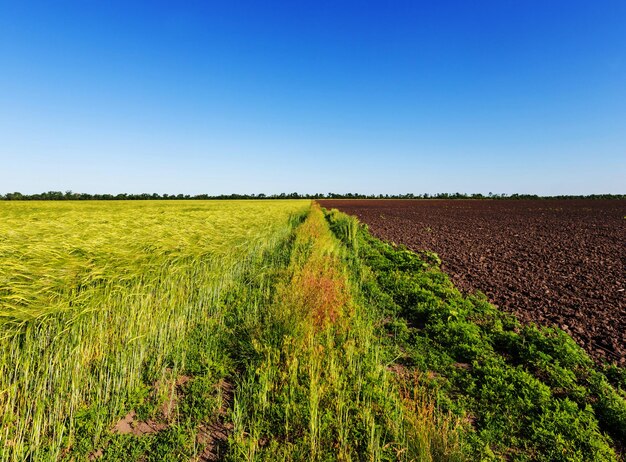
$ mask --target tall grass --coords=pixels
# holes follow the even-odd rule
[[[226,202],[0,203],[0,461],[37,460],[56,460],[81,447],[96,448],[100,437],[141,392],[147,375],[156,381],[185,367],[188,334],[199,325],[221,329],[225,306],[218,302],[222,293],[247,283],[240,276],[263,263],[261,255],[290,237],[295,221],[289,218],[306,212],[309,201]],[[207,355],[218,354],[219,347],[210,336],[205,337]]]
[[[402,391],[395,374],[386,367],[387,352],[374,327],[379,315],[360,296],[359,287],[367,276],[362,273],[352,245],[345,246],[332,235],[321,209],[314,205],[304,223],[297,229],[287,265],[282,271],[263,315],[248,317],[243,314],[239,320],[241,327],[240,344],[242,350],[253,350],[246,356],[243,366],[247,373],[240,379],[235,393],[230,458],[236,460],[294,461],[298,460],[445,461],[462,460],[455,420],[439,414],[426,398],[417,400]],[[335,227],[347,236],[355,237],[352,219],[344,215],[346,222]]]

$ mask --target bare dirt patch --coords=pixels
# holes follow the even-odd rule
[[[598,360],[614,361],[626,367],[626,200],[540,200],[536,201],[486,200],[321,200],[320,205],[355,215],[370,227],[373,234],[385,240],[404,244],[414,250],[428,250],[436,252],[442,259],[442,269],[450,275],[457,287],[466,292],[478,290],[486,294],[493,303],[524,321],[559,327],[570,333],[591,356]]]
[[[218,385],[222,398],[222,404],[217,419],[210,424],[200,426],[196,439],[199,445],[204,446],[204,450],[198,456],[195,460],[199,462],[222,460],[227,450],[228,439],[234,427],[233,423],[227,420],[228,410],[232,407],[234,395],[234,390],[233,385],[229,382],[222,380]]]
[[[150,420],[145,421],[137,420],[135,411],[130,411],[124,418],[117,422],[113,430],[114,433],[125,434],[131,434],[135,436],[142,436],[148,434],[156,433],[167,428],[167,425],[163,423]]]

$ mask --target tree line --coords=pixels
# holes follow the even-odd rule
[[[411,193],[403,194],[371,194],[349,193],[326,193],[304,194],[295,192],[291,193],[269,194],[224,194],[218,195],[200,194],[196,195],[182,194],[169,194],[147,193],[135,194],[131,193],[105,194],[78,193],[71,191],[49,191],[36,194],[23,194],[19,192],[0,194],[0,200],[11,201],[50,200],[56,201],[67,200],[243,200],[266,199],[496,199],[519,200],[564,199],[626,199],[626,194],[561,195],[551,196],[543,196],[531,194],[500,194],[491,192],[487,194],[475,193],[471,194],[463,193],[458,193],[415,194]]]

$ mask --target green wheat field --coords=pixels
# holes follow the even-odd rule
[[[474,460],[565,461],[623,461],[626,436],[626,372],[614,366],[595,364],[565,332],[523,324],[489,304],[481,294],[462,295],[439,268],[436,255],[415,253],[375,238],[356,219],[305,200],[195,201],[0,202],[0,461],[177,461],[182,460],[283,461],[470,461]]]

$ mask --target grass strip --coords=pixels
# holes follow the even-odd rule
[[[354,252],[331,233],[322,211],[314,205],[306,220],[296,231],[288,264],[277,275],[277,282],[269,305],[261,311],[243,312],[236,323],[239,327],[235,336],[239,341],[238,351],[243,352],[242,375],[237,384],[232,412],[233,428],[227,460],[297,460],[452,461],[464,459],[458,447],[457,421],[452,416],[439,413],[433,402],[421,393],[419,384],[400,383],[384,361],[388,354],[376,331],[377,314],[367,309],[360,295],[361,275],[355,272],[357,262]]]

